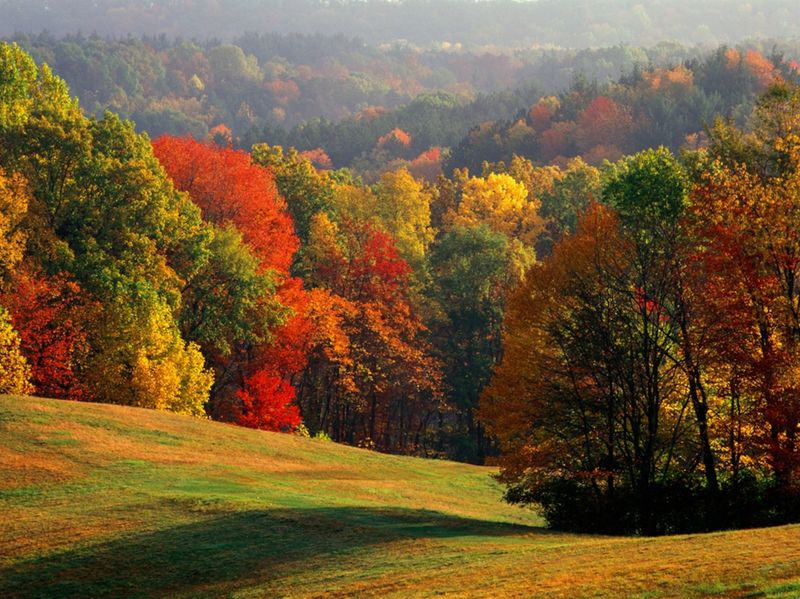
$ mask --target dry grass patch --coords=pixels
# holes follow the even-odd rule
[[[800,597],[800,526],[654,539],[606,538],[555,533],[543,530],[537,514],[502,503],[500,487],[490,478],[491,469],[444,462],[383,455],[324,442],[250,430],[163,413],[114,406],[0,397],[0,584],[0,597],[128,596],[133,588],[141,596],[199,597],[332,596],[579,597]]]

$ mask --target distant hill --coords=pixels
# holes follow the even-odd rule
[[[795,37],[800,33],[800,22],[796,18],[796,0],[669,0],[545,0],[518,2],[511,0],[372,0],[368,2],[344,0],[150,0],[0,0],[0,35],[46,30],[58,34],[79,32],[115,35],[139,34],[231,39],[246,31],[344,34],[377,43],[405,40],[414,44],[515,45],[552,45],[571,47],[607,46],[622,43],[650,46],[662,40],[707,44],[734,43],[750,38]]]
[[[657,597],[750,596],[791,597],[800,594],[800,527],[654,539],[622,539],[558,534],[539,528],[535,514],[501,503],[499,487],[490,479],[491,469],[447,462],[388,456],[326,442],[245,429],[165,413],[124,407],[4,396],[0,402],[0,597],[168,596],[173,597],[332,596],[397,596],[446,594],[464,596],[640,596]]]

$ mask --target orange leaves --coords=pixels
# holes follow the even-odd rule
[[[87,394],[78,371],[78,361],[88,349],[86,335],[81,324],[81,318],[87,316],[87,299],[83,290],[65,274],[47,278],[26,272],[19,272],[13,281],[13,292],[0,297],[0,302],[9,309],[14,327],[19,334],[21,341],[20,349],[31,367],[31,381],[37,394],[48,397],[76,399],[87,399]]]
[[[694,259],[698,272],[696,294],[702,300],[700,314],[708,326],[707,345],[717,370],[726,376],[729,393],[748,416],[746,446],[751,454],[768,455],[778,482],[784,484],[800,472],[800,456],[793,437],[800,421],[800,387],[797,382],[799,337],[797,319],[800,298],[795,282],[800,274],[800,243],[797,232],[800,227],[800,180],[792,164],[781,164],[781,172],[759,172],[755,164],[726,166],[716,161],[703,182],[695,188],[692,206],[692,224],[700,241]],[[781,145],[794,127],[778,127],[773,133],[779,136],[761,140],[769,150]],[[777,114],[785,114],[785,104],[777,106]]]
[[[599,363],[585,364],[569,354],[573,340],[585,343],[581,335],[602,335],[599,319],[613,313],[612,301],[605,278],[612,273],[622,272],[626,263],[627,248],[619,232],[619,218],[608,208],[593,203],[579,221],[577,231],[557,244],[551,257],[533,267],[529,274],[510,296],[504,323],[504,354],[490,385],[481,398],[480,413],[482,421],[499,437],[504,453],[501,464],[507,477],[522,476],[533,463],[543,466],[569,462],[571,449],[565,439],[533,433],[537,426],[559,426],[556,420],[570,410],[572,398],[597,393],[585,386],[591,387],[591,370]],[[581,316],[594,297],[610,308],[597,311],[598,321],[591,321],[589,315]],[[580,347],[591,353],[591,347]]]
[[[738,68],[740,64],[741,60],[741,55],[735,48],[729,48],[725,50],[724,54],[726,61],[726,67],[730,70],[734,70]]]
[[[210,129],[207,137],[218,146],[231,148],[233,144],[233,134],[231,129],[224,124],[218,124],[218,125]]]
[[[313,324],[309,348],[310,363],[303,375],[304,384],[300,403],[320,417],[308,425],[329,430],[334,439],[369,439],[382,449],[408,449],[405,436],[409,419],[416,424],[424,415],[423,410],[439,393],[440,369],[422,335],[424,327],[409,298],[410,266],[401,257],[392,237],[368,222],[345,220],[334,222],[326,215],[320,214],[313,218],[309,243],[304,254],[311,271],[310,278],[317,287],[311,293],[306,315]],[[332,408],[318,406],[319,397],[332,397],[327,402],[338,410],[353,411],[354,424],[345,427],[340,421],[330,422]],[[365,423],[362,428],[354,422]]]
[[[536,132],[540,133],[549,128],[559,106],[559,101],[553,95],[540,100],[529,109],[528,114],[528,119]]]
[[[263,89],[269,93],[277,104],[285,107],[300,98],[301,92],[297,82],[290,80],[279,80],[268,81],[262,84]]]
[[[592,101],[579,116],[575,138],[579,149],[585,152],[600,146],[607,148],[615,148],[618,152],[629,147],[635,126],[631,109],[605,96],[599,96]],[[595,150],[596,158],[619,158],[619,156],[602,154]]]
[[[740,52],[732,48],[730,48],[725,51],[726,66],[729,71],[734,71],[743,67],[748,72],[755,77],[759,84],[760,90],[764,90],[775,80],[776,70],[772,62],[758,51],[751,49],[746,50],[743,57]]]
[[[323,148],[316,148],[316,149],[305,151],[300,153],[300,156],[305,159],[310,161],[316,168],[323,170],[329,170],[333,168],[331,159]]]
[[[377,146],[380,148],[398,147],[405,148],[409,148],[411,144],[411,136],[403,130],[399,128],[396,128],[378,139]]]
[[[272,341],[254,354],[252,362],[259,367],[267,367],[273,372],[279,373],[286,378],[290,378],[304,369],[307,362],[307,348],[308,342],[313,333],[313,326],[307,315],[309,299],[308,292],[303,289],[302,282],[295,278],[289,278],[278,291],[278,300],[285,306],[291,307],[291,314],[285,323],[276,329]]]
[[[541,157],[545,162],[549,162],[567,153],[570,137],[574,129],[574,124],[570,122],[559,122],[554,126],[547,129],[542,133],[539,139]]]
[[[310,325],[310,334],[308,338],[308,353],[318,349],[331,363],[337,363],[345,370],[352,369],[352,360],[350,356],[350,340],[345,329],[345,322],[354,322],[358,315],[358,308],[354,303],[323,288],[317,288],[308,291],[308,300],[304,314],[306,320]],[[350,383],[344,386],[354,390],[354,383]]]
[[[409,163],[408,168],[409,173],[416,179],[430,183],[434,183],[443,172],[442,167],[442,153],[440,148],[436,147],[423,152]]]
[[[745,55],[744,59],[744,63],[749,72],[757,79],[760,85],[760,89],[764,89],[774,81],[775,77],[775,68],[772,62],[760,53],[754,50],[748,50]]]
[[[388,108],[381,106],[368,106],[363,109],[355,116],[355,120],[358,121],[364,120],[365,121],[372,121],[390,112]]]
[[[671,69],[661,68],[646,72],[642,74],[644,80],[652,90],[663,92],[672,93],[690,89],[694,81],[694,73],[683,65],[679,65]]]
[[[218,224],[232,223],[236,226],[260,262],[262,271],[272,269],[281,273],[287,273],[299,244],[293,229],[291,217],[287,214],[285,203],[279,195],[272,176],[267,169],[253,164],[247,152],[219,148],[187,138],[164,136],[153,142],[153,150],[179,190],[188,192],[193,202],[201,208],[204,218]]]

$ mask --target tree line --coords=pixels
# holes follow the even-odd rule
[[[708,130],[708,146],[675,156],[663,147],[623,158],[604,170],[599,198],[582,212],[574,233],[557,241],[551,255],[533,267],[509,300],[505,328],[505,355],[482,399],[481,417],[500,439],[502,475],[511,501],[541,504],[549,521],[558,527],[586,531],[649,534],[783,523],[800,517],[797,368],[798,318],[798,227],[800,90],[782,81],[772,85],[759,102],[747,133],[721,120]]]
[[[332,33],[362,38],[375,45],[404,39],[421,46],[446,42],[468,46],[511,45],[517,47],[555,45],[580,48],[617,45],[625,42],[646,46],[654,40],[677,40],[683,43],[711,45],[757,37],[797,37],[799,31],[793,18],[795,5],[792,0],[708,0],[702,3],[680,0],[663,3],[632,3],[622,0],[541,0],[537,2],[449,0],[332,0],[240,0],[164,2],[144,3],[134,0],[74,0],[70,5],[34,3],[23,0],[4,0],[0,35],[10,35],[15,32],[45,30],[62,34],[83,31],[120,36],[156,33],[177,37],[207,39],[214,37],[229,40],[248,30],[260,33],[293,32],[309,34]]]
[[[743,121],[774,75],[797,78],[797,43],[761,41],[713,50],[663,43],[647,48],[624,46],[579,50],[547,48],[427,49],[403,45],[377,47],[344,37],[265,34],[245,34],[227,43],[152,37],[119,39],[74,35],[58,38],[45,33],[36,35],[18,34],[12,37],[40,63],[47,63],[69,86],[86,113],[101,117],[106,109],[130,119],[151,136],[191,134],[200,140],[221,123],[232,129],[234,146],[247,150],[261,142],[307,151],[318,166],[349,167],[374,182],[380,172],[418,161],[427,165],[437,152],[446,171],[466,167],[477,174],[483,161],[508,161],[515,153],[540,163],[565,164],[565,158],[580,155],[593,164],[659,144],[676,150],[717,114]],[[408,135],[407,143],[390,145],[380,141],[397,129]]]
[[[318,435],[376,450],[474,461],[497,460],[511,501],[538,504],[554,526],[588,531],[657,533],[776,523],[798,517],[799,413],[796,389],[800,251],[797,238],[800,91],[780,76],[766,88],[746,126],[719,118],[678,155],[661,146],[593,166],[577,156],[544,166],[520,155],[468,169],[414,175],[420,164],[384,169],[368,181],[350,169],[317,168],[301,151],[265,143],[235,150],[232,130],[216,126],[205,139],[165,135],[152,140],[112,113],[87,118],[63,81],[16,45],[2,44],[0,59],[0,392],[104,402],[174,411],[262,429]],[[387,151],[403,151],[408,135],[398,129],[381,141]]]
[[[473,177],[463,171],[453,178],[416,179],[406,168],[386,171],[369,185],[349,170],[316,169],[306,155],[275,145],[257,144],[248,152],[231,147],[232,131],[220,126],[205,140],[170,135],[151,140],[111,112],[100,118],[86,117],[64,83],[45,65],[39,67],[18,45],[0,45],[0,166],[2,170],[2,243],[3,369],[0,390],[170,410],[271,430],[300,430],[379,450],[480,461],[493,446],[475,417],[478,396],[501,352],[500,331],[506,292],[535,259],[539,234],[547,228],[527,187],[503,169]],[[594,169],[576,161],[569,171],[542,170],[552,184],[552,195],[573,193],[575,181],[594,181]],[[512,165],[524,177],[540,177],[529,162]],[[402,143],[402,136],[389,136],[385,144]]]
[[[567,159],[578,155],[597,166],[605,160],[615,161],[625,155],[661,145],[676,151],[685,145],[698,147],[707,143],[704,127],[720,115],[744,127],[757,99],[777,77],[796,82],[800,74],[797,62],[775,49],[769,55],[752,48],[732,48],[723,46],[701,58],[693,58],[667,66],[636,66],[615,82],[603,84],[580,77],[561,93],[543,97],[510,119],[485,122],[471,130],[450,152],[446,167],[479,169],[483,161],[507,161],[515,154],[527,157],[538,163],[564,164]]]

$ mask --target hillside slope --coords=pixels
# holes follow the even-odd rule
[[[157,412],[122,407],[0,396],[0,597],[116,596],[225,597],[449,594],[459,596],[800,596],[800,526],[658,539],[624,539],[568,535],[545,531],[534,513],[505,505],[488,469],[447,462],[388,456],[313,440],[249,430]]]

